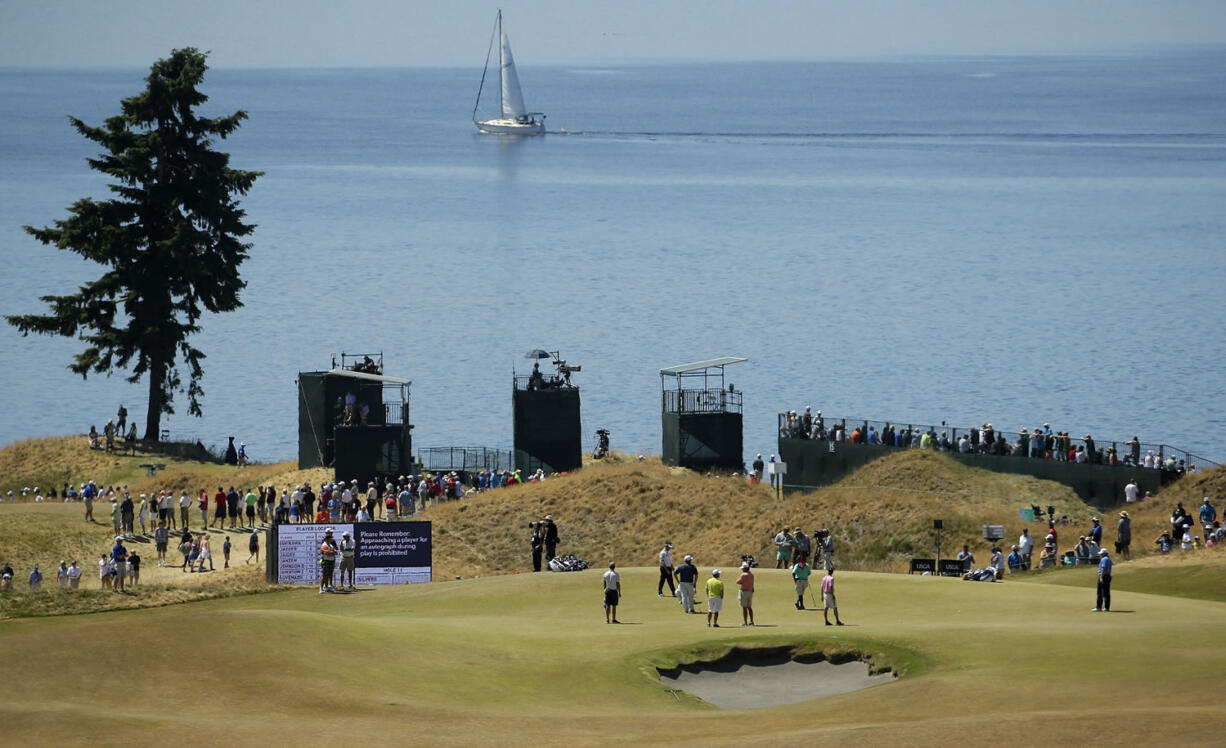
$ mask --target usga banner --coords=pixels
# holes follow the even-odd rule
[[[431,522],[377,522],[350,524],[282,524],[274,527],[272,533],[276,543],[276,582],[283,584],[318,584],[320,577],[319,551],[327,528],[332,527],[334,537],[339,545],[343,532],[349,532],[355,541],[355,572],[357,585],[378,585],[429,582],[431,578],[432,553],[431,546]]]

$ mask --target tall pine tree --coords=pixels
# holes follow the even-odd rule
[[[229,167],[229,155],[212,149],[215,141],[231,135],[248,115],[242,110],[221,118],[200,117],[195,110],[208,99],[198,90],[207,69],[205,53],[186,47],[153,64],[144,92],[122,101],[122,113],[96,128],[70,116],[71,125],[84,137],[100,145],[104,153],[87,161],[90,167],[111,177],[111,200],[80,199],[70,207],[68,217],[44,228],[23,227],[42,243],[76,253],[103,266],[107,272],[70,295],[40,297],[49,307],[48,314],[6,316],[7,321],[22,332],[77,337],[87,345],[68,368],[83,376],[130,368],[130,383],[147,376],[148,406],[144,439],[158,441],[162,413],[173,414],[174,394],[185,389],[182,369],[186,369],[189,412],[199,417],[204,353],[189,343],[203,312],[221,313],[242,307],[238,294],[245,285],[238,272],[252,245],[241,240],[253,232],[236,198],[247,193],[261,172],[235,170]]]

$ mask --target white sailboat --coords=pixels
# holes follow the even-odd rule
[[[543,134],[545,114],[537,112],[527,112],[507,35],[503,27],[500,9],[496,21],[495,32],[492,38],[473,113],[473,122],[482,133],[513,135]],[[501,84],[499,93],[500,107],[500,117],[478,121],[477,114],[495,38],[500,40],[500,70]]]

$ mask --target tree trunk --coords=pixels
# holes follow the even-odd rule
[[[149,367],[149,384],[145,434],[144,440],[148,442],[158,442],[160,438],[160,420],[163,408],[163,384],[166,373],[166,363],[154,360]]]

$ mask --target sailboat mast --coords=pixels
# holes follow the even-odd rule
[[[506,110],[505,105],[505,79],[506,75],[505,60],[505,49],[506,45],[501,42],[504,37],[502,26],[502,18],[501,11],[499,8],[497,20],[497,37],[499,41],[500,57],[499,62],[500,84],[499,89],[500,93],[499,112],[499,116],[503,116]]]

